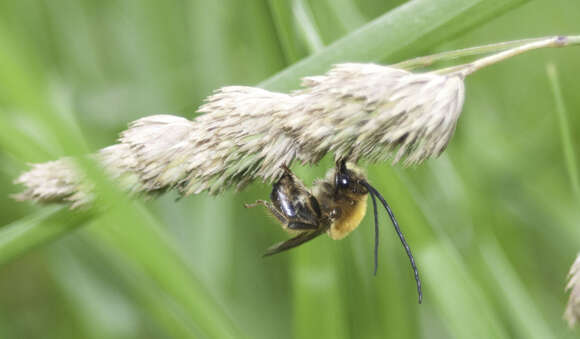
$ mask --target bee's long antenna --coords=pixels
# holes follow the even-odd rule
[[[378,215],[377,209],[377,205],[375,196],[373,192],[369,190],[370,195],[372,199],[374,216],[375,230],[375,236],[374,257],[374,270],[373,274],[376,275],[378,267],[378,258],[379,236]]]
[[[377,197],[385,208],[390,217],[394,227],[401,241],[410,260],[412,268],[414,272],[419,298],[419,303],[423,302],[422,301],[422,295],[421,282],[414,258],[408,245],[400,229],[397,221],[390,207],[386,201],[378,191],[374,187],[366,182],[362,184],[369,190],[369,192],[375,201],[373,195]]]

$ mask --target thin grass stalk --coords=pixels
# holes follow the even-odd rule
[[[392,65],[394,67],[410,70],[427,67],[439,62],[450,61],[467,57],[470,57],[496,53],[515,48],[531,43],[537,42],[552,38],[553,37],[542,37],[538,38],[534,38],[495,43],[467,48],[443,52],[425,56],[418,57],[403,61]]]
[[[567,116],[567,111],[565,105],[557,69],[554,64],[547,64],[547,72],[551,87],[554,96],[559,123],[562,146],[568,174],[577,205],[580,203],[580,187],[576,157]],[[574,327],[580,318],[580,273],[579,256],[570,269],[568,276],[568,283],[565,289],[571,293],[564,314],[564,318],[568,323],[569,327]]]
[[[527,52],[538,49],[549,48],[557,48],[571,46],[580,45],[580,36],[553,36],[548,38],[530,39],[528,43],[524,40],[524,42],[516,46],[486,57],[481,58],[469,63],[438,70],[437,73],[442,74],[459,74],[465,77],[477,71],[489,66]]]
[[[558,117],[562,147],[567,170],[573,192],[576,196],[577,203],[580,203],[580,182],[575,149],[571,134],[571,130],[567,115],[567,112],[556,66],[551,63],[547,65],[547,72],[556,105],[555,109]]]

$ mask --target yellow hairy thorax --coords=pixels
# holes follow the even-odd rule
[[[341,215],[331,225],[328,231],[329,236],[334,240],[339,240],[344,238],[351,232],[358,227],[366,213],[367,203],[367,194],[352,202],[355,203],[349,204],[345,204],[341,206]]]

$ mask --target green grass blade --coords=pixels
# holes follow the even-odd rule
[[[52,134],[58,142],[58,146],[68,154],[83,154],[87,152],[86,144],[77,127],[72,121],[55,110],[51,103],[51,90],[44,85],[48,82],[41,69],[38,60],[27,52],[8,35],[4,28],[0,24],[0,43],[3,47],[0,51],[0,80],[3,85],[3,89],[0,93],[0,99],[3,105],[15,109],[23,109],[38,122],[37,127],[43,129],[44,134]]]
[[[348,311],[341,296],[341,283],[337,269],[337,254],[333,249],[334,245],[325,235],[309,244],[305,244],[301,250],[291,254],[294,258],[292,267],[294,318],[294,338],[348,338]]]
[[[0,265],[6,263],[33,248],[40,246],[64,235],[79,227],[89,220],[93,216],[87,212],[71,211],[63,207],[54,206],[45,208],[20,220],[4,226],[0,228]]]
[[[305,0],[293,0],[293,11],[297,26],[301,35],[307,46],[309,53],[314,53],[320,51],[325,46],[321,38],[312,13],[308,4]]]
[[[150,217],[144,218],[147,212],[142,208],[137,211],[131,208],[123,207],[114,214],[112,210],[104,216],[106,221],[93,230],[94,236],[113,250],[117,249],[123,257],[151,278],[166,293],[174,297],[170,304],[179,304],[185,311],[189,320],[195,322],[207,336],[221,338],[240,337],[239,333],[232,323],[202,285],[193,275],[159,226]],[[0,228],[0,265],[27,251],[65,234],[87,222],[93,216],[87,212],[69,211],[62,207],[49,207],[41,210],[36,214]]]
[[[500,339],[509,337],[482,291],[475,280],[469,275],[469,267],[463,263],[460,256],[449,242],[440,239],[441,243],[432,245],[420,252],[419,257],[425,277],[425,286],[437,309],[437,313],[449,330],[457,338],[475,338],[487,339],[491,338]]]
[[[332,44],[318,53],[307,58],[289,67],[260,84],[264,88],[280,91],[285,91],[297,88],[299,83],[299,79],[305,76],[319,74],[327,71],[330,65],[340,62],[367,62],[385,60],[392,62],[397,58],[410,56],[418,52],[422,52],[477,25],[501,14],[518,5],[524,4],[528,0],[508,0],[504,1],[488,0],[416,0],[407,3],[387,13]]]
[[[171,297],[172,303],[179,305],[188,316],[189,320],[198,328],[210,338],[238,338],[243,337],[227,314],[213,298],[209,292],[187,266],[182,256],[175,245],[161,227],[146,210],[135,203],[133,208],[113,209],[103,216],[99,226],[90,229],[92,235],[106,246],[111,248],[118,255],[147,276],[163,291]]]
[[[269,0],[268,2],[271,14],[276,30],[278,40],[280,44],[287,63],[291,64],[299,60],[307,54],[303,46],[301,46],[295,35],[294,19],[291,8],[292,3],[285,0]]]
[[[143,327],[155,329],[159,329],[174,338],[191,338],[195,337],[184,323],[175,319],[175,313],[164,299],[162,294],[151,284],[146,284],[147,279],[120,260],[106,260],[111,254],[105,256],[96,254],[91,245],[92,241],[81,241],[79,237],[69,238],[75,242],[65,241],[51,249],[50,268],[54,279],[61,289],[77,318],[76,322],[81,323],[88,333],[93,334],[88,338],[118,338],[127,337],[134,333],[143,333]],[[118,281],[131,279],[139,280],[139,283],[128,286]],[[95,263],[99,259],[103,261]]]
[[[576,155],[571,135],[571,130],[567,115],[567,111],[566,109],[556,66],[550,63],[547,67],[547,72],[551,87],[554,97],[559,124],[562,146],[568,174],[572,187],[572,189],[577,199],[580,199],[580,183]]]
[[[525,287],[510,264],[502,250],[494,239],[493,239],[481,245],[481,251],[490,277],[492,277],[495,284],[495,290],[501,294],[499,298],[502,302],[507,314],[510,318],[514,329],[516,329],[522,338],[538,339],[547,338],[553,338],[557,337],[551,330],[543,318],[534,302],[534,298],[528,294]]]
[[[167,334],[174,338],[197,338],[202,334],[194,329],[193,323],[175,303],[169,302],[166,294],[155,285],[152,280],[128,262],[126,257],[120,254],[118,249],[102,241],[90,232],[86,232],[58,247],[51,263],[54,268],[55,278],[68,293],[80,310],[81,315],[87,327],[92,328],[97,334],[100,326],[115,327],[116,319],[111,319],[118,311],[116,307],[110,311],[112,305],[121,304],[121,318],[135,317],[142,312],[149,316],[147,320],[152,321]],[[119,301],[115,302],[111,297],[120,293],[116,288],[124,292]],[[89,227],[101,227],[101,221],[96,221]],[[131,313],[129,303],[134,305],[138,311]]]
[[[37,162],[46,161],[52,158],[55,150],[49,150],[47,146],[51,144],[49,136],[44,144],[41,144],[30,135],[17,128],[5,128],[0,135],[0,147],[5,151],[15,158],[20,159],[25,159],[29,162]],[[0,126],[14,126],[15,122],[3,115],[5,113],[0,111]]]
[[[365,24],[367,20],[364,16],[359,10],[355,1],[353,0],[325,0],[325,5],[328,10],[333,13],[337,20],[346,31],[352,31],[356,29]]]

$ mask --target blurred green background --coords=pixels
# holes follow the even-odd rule
[[[0,2],[0,191],[0,299],[0,338],[565,338],[577,337],[561,318],[566,301],[564,289],[567,271],[580,247],[580,198],[577,163],[580,125],[580,47],[532,52],[483,70],[467,79],[467,99],[455,136],[444,155],[415,168],[392,167],[387,163],[367,166],[370,179],[391,204],[415,254],[424,284],[424,304],[417,305],[415,287],[407,258],[384,212],[381,216],[382,232],[378,276],[372,277],[372,218],[367,217],[358,230],[341,242],[323,237],[289,253],[265,259],[260,256],[269,245],[288,237],[264,210],[243,208],[243,203],[268,196],[270,185],[257,183],[240,193],[229,192],[217,197],[193,196],[177,201],[174,193],[152,200],[130,201],[103,179],[100,211],[79,212],[15,202],[8,196],[20,190],[11,181],[31,163],[91,152],[112,143],[131,120],[164,112],[193,118],[198,104],[215,89],[225,85],[258,85],[286,91],[296,88],[300,75],[324,73],[334,62],[363,61],[394,63],[418,55],[494,42],[556,34],[580,34],[580,3],[576,0],[539,1],[437,0],[398,1],[370,0],[216,1],[4,0]],[[307,184],[324,174],[332,162],[325,160],[317,168],[294,167]],[[548,77],[548,64],[555,64],[559,77]],[[287,69],[302,59],[301,66]]]

